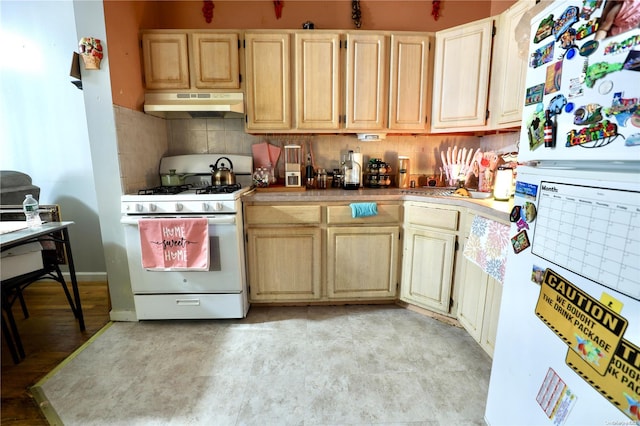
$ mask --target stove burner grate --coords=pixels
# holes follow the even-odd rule
[[[196,194],[206,194],[227,193],[232,193],[240,189],[241,189],[241,185],[238,183],[232,185],[210,186],[205,187],[196,189]]]
[[[191,185],[185,184],[187,185],[169,186],[161,186],[139,190],[137,195],[145,195],[168,194],[177,194],[191,189]]]

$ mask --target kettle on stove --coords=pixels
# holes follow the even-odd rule
[[[220,157],[215,164],[210,165],[212,174],[211,185],[215,187],[233,185],[236,183],[236,178],[233,172],[233,165],[230,159],[226,157]],[[222,159],[228,161],[230,168],[226,168],[225,163],[220,163]],[[218,166],[219,162],[220,166]]]

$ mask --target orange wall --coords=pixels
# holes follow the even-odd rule
[[[214,0],[213,22],[207,24],[201,12],[203,2],[190,0],[174,1],[104,0],[104,8],[111,76],[113,103],[131,109],[142,110],[144,94],[138,30],[146,29],[299,29],[304,21],[312,21],[317,29],[355,29],[351,16],[351,0],[327,0],[323,1],[307,0],[285,0],[281,19],[276,19],[272,1]],[[362,16],[361,30],[436,31],[498,14],[509,7],[516,0],[440,0],[440,18],[436,22],[431,15],[432,2],[427,0],[390,1],[386,0],[362,0],[360,4]]]

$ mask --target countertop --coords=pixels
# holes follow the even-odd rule
[[[294,191],[285,190],[281,191],[253,191],[243,196],[243,202],[271,203],[288,202],[299,202],[303,203],[318,202],[373,202],[396,201],[415,201],[471,208],[485,214],[493,216],[509,223],[509,215],[513,207],[513,198],[507,201],[497,201],[492,198],[479,199],[455,196],[437,195],[438,191],[445,188],[411,188],[407,189],[391,188],[363,188],[356,190],[349,190],[329,188],[324,190],[317,189]]]

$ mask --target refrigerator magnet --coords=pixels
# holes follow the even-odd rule
[[[562,71],[562,60],[547,66],[546,71],[545,89],[544,92],[545,95],[559,91],[561,87]]]
[[[636,133],[627,137],[625,141],[625,146],[636,146],[640,145],[640,133]],[[640,127],[640,117],[638,120],[638,125],[635,127]]]
[[[521,212],[521,218],[527,222],[530,223],[534,221],[537,215],[537,210],[535,204],[531,202],[526,202]]]
[[[560,40],[563,34],[570,29],[572,25],[578,21],[578,17],[579,11],[578,7],[574,6],[568,6],[558,20],[554,21],[552,32],[554,36],[556,41]]]
[[[521,211],[521,206],[514,206],[511,211],[510,216],[510,222],[514,223],[518,221],[520,219]]]
[[[526,89],[525,106],[536,104],[542,102],[543,98],[544,86],[544,82],[530,87]]]
[[[581,46],[579,50],[579,54],[584,57],[588,57],[589,56],[595,52],[599,46],[599,42],[594,40],[591,40],[586,42]]]
[[[529,229],[529,225],[528,224],[524,219],[521,218],[516,221],[516,225],[519,232],[520,231],[524,229]]]
[[[532,267],[531,281],[539,285],[541,285],[545,271],[545,268],[543,268],[534,264]]]
[[[599,62],[588,66],[585,79],[585,83],[588,88],[593,88],[596,81],[602,78],[611,73],[616,72],[621,70],[623,66],[623,63]]]
[[[517,254],[521,252],[530,246],[530,244],[526,230],[522,230],[515,235],[515,236],[511,238],[511,243],[513,247],[514,252]]]
[[[596,103],[592,103],[580,107],[575,110],[574,115],[573,123],[576,125],[584,126],[597,123],[603,119],[602,110],[602,106]]]
[[[623,92],[614,92],[613,98],[611,107],[607,109],[608,114],[614,116],[618,125],[622,127],[626,127],[627,121],[632,117],[637,115],[638,103],[638,98],[623,98]]]
[[[559,37],[560,45],[563,49],[571,49],[575,46],[576,34],[576,30],[572,28],[569,28]]]
[[[635,71],[640,71],[640,51],[636,50],[631,50],[633,51],[630,51],[627,57],[624,62],[623,68],[626,70]]]
[[[537,49],[532,53],[530,58],[529,67],[536,68],[540,66],[553,60],[554,52],[554,41]]]
[[[579,129],[572,129],[567,134],[567,138],[566,147],[581,146],[585,148],[599,148],[607,145],[620,136],[617,130],[617,125],[607,120],[603,120],[603,121],[578,130]]]
[[[581,40],[593,34],[597,31],[599,24],[597,19],[593,19],[578,27],[576,35],[577,40]],[[582,14],[584,15],[586,6],[584,6]],[[583,19],[590,19],[587,17],[583,17]]]
[[[598,91],[601,95],[605,95],[609,93],[610,93],[613,88],[613,82],[610,80],[603,80],[598,87]]]
[[[538,43],[543,40],[550,36],[551,36],[554,23],[554,15],[550,14],[548,17],[543,19],[539,25],[536,31],[534,38],[534,43]]]

